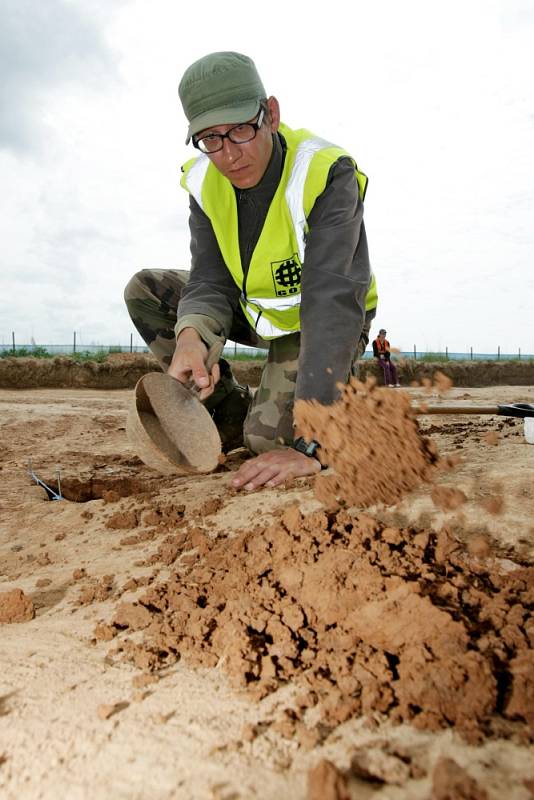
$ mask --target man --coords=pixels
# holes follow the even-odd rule
[[[232,481],[235,487],[248,489],[279,485],[290,478],[318,473],[317,442],[305,442],[293,423],[293,405],[296,398],[332,403],[338,395],[337,383],[348,380],[354,356],[354,343],[367,335],[376,306],[376,287],[371,277],[362,206],[367,180],[348,153],[304,130],[294,131],[281,123],[277,98],[268,97],[252,59],[235,52],[211,53],[190,66],[181,78],[179,94],[189,126],[186,143],[192,142],[199,155],[184,165],[181,184],[190,194],[191,273],[175,270],[142,270],[129,282],[124,295],[134,324],[168,373],[183,383],[192,378],[219,428],[225,449],[237,445],[236,424],[249,450],[257,455],[243,464]],[[270,349],[255,398],[236,383],[225,361],[206,369],[209,347],[227,340]]]
[[[382,369],[385,386],[394,387],[400,387],[398,380],[396,367],[391,359],[391,353],[389,341],[386,338],[386,329],[380,329],[377,337],[373,342],[373,355]]]

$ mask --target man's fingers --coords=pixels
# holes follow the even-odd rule
[[[196,392],[198,399],[202,402],[212,395],[214,390],[214,386],[212,382],[210,382],[209,386],[203,389],[201,389]]]
[[[274,465],[265,466],[244,484],[244,488],[246,491],[250,491],[260,487],[273,480],[278,473],[278,468]]]
[[[279,486],[296,477],[296,472],[292,469],[285,469],[280,471],[274,476],[264,484],[269,488],[273,488]]]
[[[293,476],[293,471],[288,465],[277,462],[267,463],[262,460],[259,461],[253,460],[243,465],[239,470],[236,476],[232,481],[232,485],[237,488],[243,488],[248,491],[258,488],[266,484],[270,486],[276,486]]]
[[[239,489],[252,490],[264,485],[271,487],[278,486],[293,478],[313,474],[319,472],[321,468],[320,462],[290,448],[284,448],[259,455],[242,465],[232,481],[232,486]]]
[[[203,401],[213,394],[215,386],[218,382],[220,378],[220,368],[218,364],[215,364],[212,368],[211,373],[209,376],[209,381],[208,385],[204,388],[199,389],[198,394],[199,399]]]
[[[192,370],[192,374],[193,380],[196,385],[199,389],[203,389],[210,386],[210,377],[204,365],[200,366],[196,365]]]
[[[188,372],[181,368],[172,361],[167,370],[167,374],[179,381],[179,382],[184,383],[187,381],[188,376]]]
[[[232,485],[236,487],[240,487],[244,485],[254,478],[258,471],[258,468],[252,465],[252,462],[247,462],[246,464],[241,466],[236,475],[232,480]]]
[[[218,362],[213,365],[213,366],[211,370],[211,378],[212,376],[213,386],[214,386],[219,382],[220,378],[220,366]]]
[[[242,487],[251,482],[256,482],[258,475],[265,469],[272,469],[273,465],[266,461],[261,457],[256,457],[241,465],[232,481],[232,485],[238,488]]]

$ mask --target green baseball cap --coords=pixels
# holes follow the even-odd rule
[[[184,112],[189,122],[186,145],[193,135],[211,126],[243,122],[251,119],[259,112],[261,99],[267,96],[254,62],[249,57],[236,52],[224,51],[209,54],[193,63],[185,72],[180,82],[178,91]]]

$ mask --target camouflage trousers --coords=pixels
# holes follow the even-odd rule
[[[252,452],[257,454],[293,443],[293,410],[300,344],[300,333],[290,334],[268,342],[261,340],[249,325],[240,308],[235,316],[228,338],[243,345],[268,349],[267,362],[262,372],[260,386],[254,394],[246,387],[240,387],[235,380],[227,363],[221,358],[221,378],[213,394],[205,403],[219,429],[225,452],[243,444]],[[177,319],[177,308],[181,293],[189,277],[189,271],[175,270],[144,269],[135,274],[127,285],[124,294],[127,307],[134,325],[164,370],[169,366],[174,353],[176,341],[174,329]],[[354,359],[362,354],[368,341],[370,322],[364,328]]]

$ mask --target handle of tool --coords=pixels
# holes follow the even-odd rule
[[[222,354],[224,346],[222,342],[218,341],[211,346],[208,352],[206,363],[206,368],[210,374],[212,368],[219,360]]]
[[[208,373],[211,374],[211,369],[219,360],[223,351],[224,345],[221,341],[216,341],[210,348],[208,352],[205,364]],[[194,395],[198,395],[200,393],[200,389],[196,385],[193,379],[189,379],[185,385]]]
[[[530,417],[534,417],[534,404],[522,403],[514,403],[510,404],[493,406],[457,406],[459,405],[448,406],[444,405],[432,406],[421,405],[414,408],[415,413],[420,415],[433,414],[484,414],[497,415],[520,418]]]
[[[429,414],[499,414],[499,406],[445,406],[447,405],[429,406],[424,405],[415,407],[414,410],[416,414],[424,415]]]

